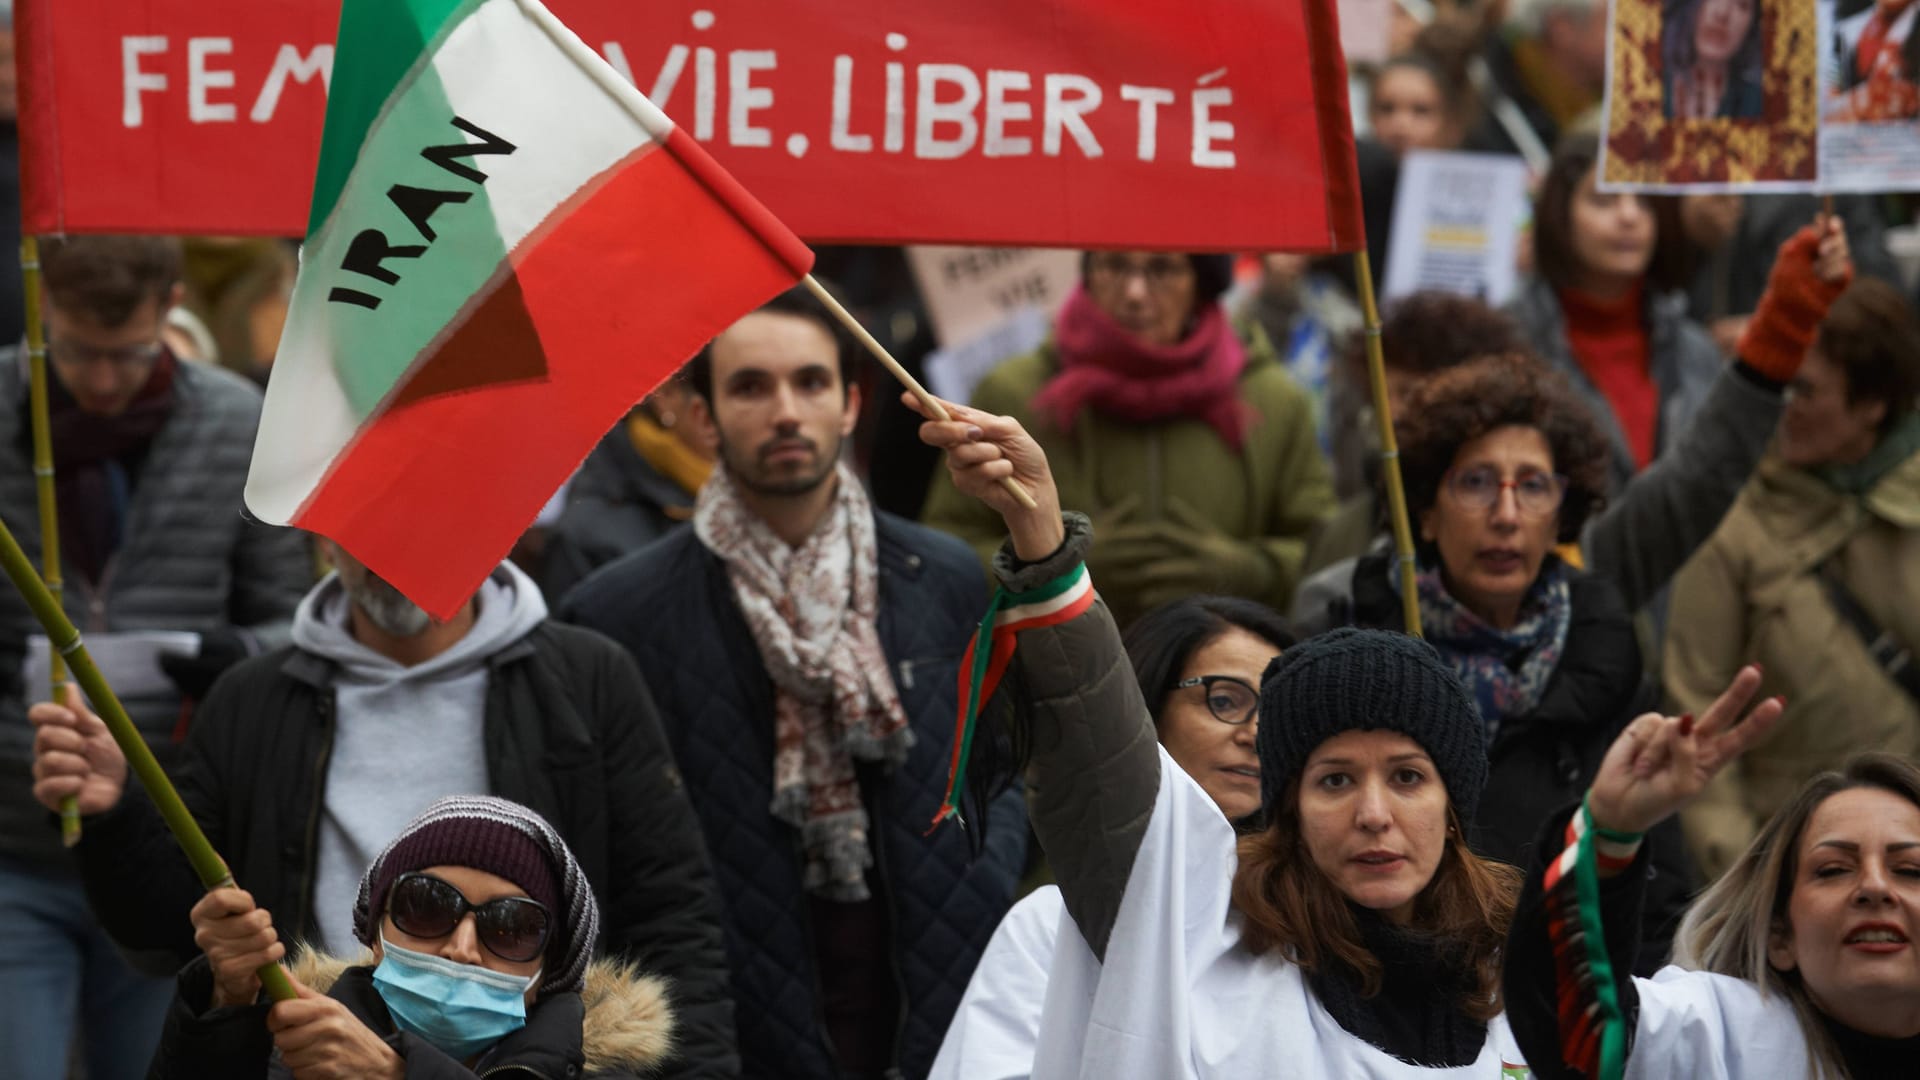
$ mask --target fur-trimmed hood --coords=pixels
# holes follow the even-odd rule
[[[591,961],[580,996],[584,1010],[582,1045],[587,1076],[608,1072],[648,1073],[664,1062],[674,1045],[674,1022],[667,981],[657,976],[641,974],[632,964],[601,957]],[[376,964],[371,952],[364,952],[352,960],[307,949],[296,956],[289,968],[296,979],[317,992],[326,994],[343,972],[352,967],[370,967]]]

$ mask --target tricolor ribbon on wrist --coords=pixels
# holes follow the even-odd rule
[[[1645,834],[1602,829],[1595,824],[1585,799],[1567,824],[1565,849],[1547,867],[1543,883],[1557,982],[1557,1009],[1563,1062],[1593,1080],[1617,1080],[1624,1075],[1628,1027],[1615,980],[1617,976],[1607,950],[1599,892],[1600,870],[1619,872],[1632,864]]]
[[[1035,589],[1020,593],[998,588],[961,661],[958,675],[959,689],[957,717],[947,788],[929,831],[951,815],[965,825],[960,809],[968,758],[983,703],[991,698],[1015,653],[1019,633],[1029,629],[1063,624],[1090,609],[1096,596],[1083,562],[1068,572]]]

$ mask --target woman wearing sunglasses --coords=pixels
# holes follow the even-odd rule
[[[1559,555],[1605,501],[1610,454],[1607,437],[1561,376],[1526,356],[1481,359],[1432,376],[1419,386],[1395,423],[1410,515],[1417,542],[1415,572],[1424,635],[1472,693],[1485,728],[1492,774],[1472,832],[1477,852],[1523,866],[1539,822],[1583,793],[1613,738],[1652,702],[1630,613],[1610,577],[1580,573]],[[1694,880],[1679,832],[1669,822],[1648,840],[1655,879],[1650,886],[1638,970],[1648,975],[1660,965]],[[1399,568],[1389,552],[1360,558],[1344,595],[1327,609],[1336,624],[1402,629]]]
[[[1284,619],[1264,605],[1237,597],[1200,596],[1165,604],[1131,624],[1122,640],[1130,666],[1149,709],[1160,746],[1239,829],[1257,824],[1261,798],[1259,761],[1256,751],[1258,684],[1269,661],[1296,641]],[[1062,902],[1059,887],[1049,885],[1032,893],[1009,910],[980,959],[942,1045],[928,1080],[1004,1080],[1031,1075]]]
[[[293,966],[296,1000],[267,1004],[255,972],[286,955],[269,915],[237,887],[211,891],[191,912],[201,956],[183,969],[151,1078],[262,1077],[438,1080],[486,1075],[617,1078],[651,1074],[671,1045],[672,1020],[662,983],[604,961],[589,961],[598,937],[598,906],[570,851],[544,819],[518,804],[492,797],[451,797],[434,803],[373,861],[362,880],[353,914],[355,934],[372,952],[355,965],[307,954]]]

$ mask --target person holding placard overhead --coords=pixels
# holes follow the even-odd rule
[[[1597,413],[1612,445],[1611,489],[1616,492],[1682,432],[1722,368],[1721,354],[1705,330],[1685,317],[1683,300],[1677,295],[1679,228],[1653,199],[1629,192],[1606,193],[1598,190],[1598,137],[1581,133],[1561,142],[1535,202],[1535,277],[1509,306],[1540,355],[1568,375]]]

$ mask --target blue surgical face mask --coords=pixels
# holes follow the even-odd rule
[[[465,1062],[525,1024],[525,995],[540,975],[517,976],[394,946],[382,934],[383,957],[371,978],[398,1027],[427,1041],[457,1061]]]

